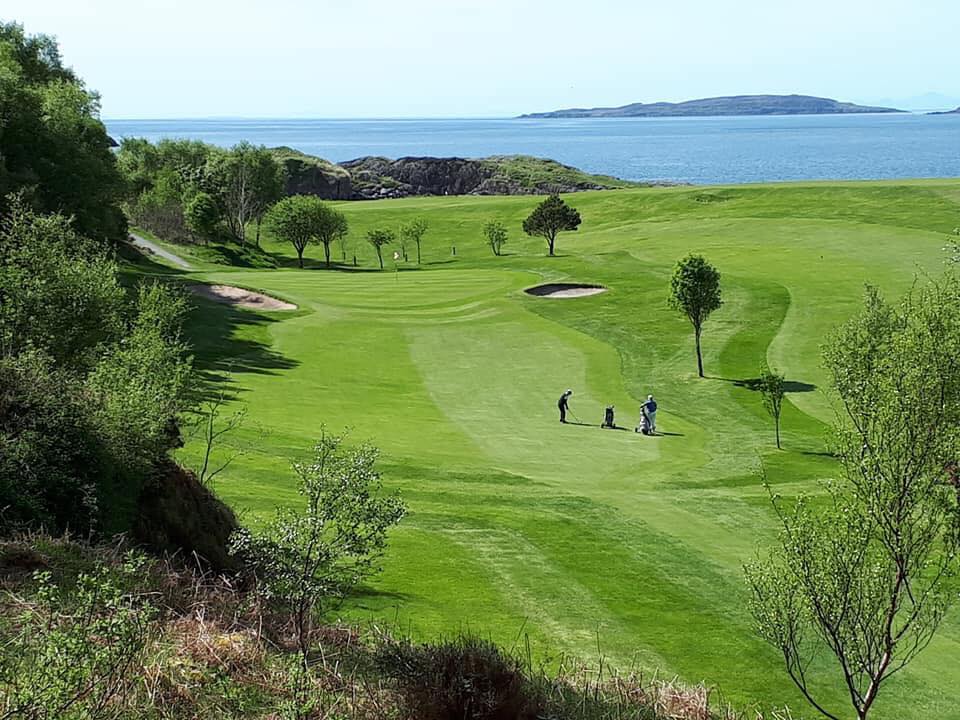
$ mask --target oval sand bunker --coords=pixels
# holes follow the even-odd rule
[[[247,308],[261,310],[291,310],[298,309],[296,305],[259,293],[232,286],[195,284],[187,286],[191,292],[212,301]]]
[[[589,296],[599,294],[607,291],[606,287],[598,285],[583,284],[577,283],[548,283],[525,289],[525,293],[539,297],[556,298],[572,298]]]

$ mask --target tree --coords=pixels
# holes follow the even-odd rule
[[[820,700],[812,662],[822,654],[832,656],[858,719],[866,719],[887,679],[910,663],[930,643],[950,605],[956,600],[960,557],[960,504],[950,473],[960,455],[960,327],[956,311],[960,295],[955,278],[912,290],[897,307],[885,303],[875,289],[868,288],[864,309],[835,333],[824,348],[824,359],[840,402],[834,440],[842,471],[841,481],[826,485],[826,501],[800,498],[792,507],[776,496],[771,497],[782,527],[779,546],[769,558],[747,567],[747,578],[752,590],[752,609],[761,635],[781,652],[789,676],[812,705],[829,718],[839,717]]]
[[[228,151],[217,152],[211,157],[210,178],[217,191],[224,208],[224,215],[231,233],[242,245],[245,241],[247,224],[252,220],[265,214],[267,209],[281,193],[282,169],[266,148],[254,146],[247,142],[241,142]]]
[[[783,376],[772,371],[767,365],[762,364],[759,379],[757,386],[762,395],[764,407],[774,420],[776,437],[776,448],[781,449],[780,432],[780,421],[782,405],[785,393]]]
[[[321,202],[318,197],[298,195],[285,198],[274,205],[267,214],[266,221],[274,235],[280,240],[291,243],[297,252],[299,267],[303,269],[303,253],[308,244],[316,238],[315,220],[316,208]]]
[[[212,196],[204,192],[198,192],[186,205],[184,212],[188,228],[194,233],[206,241],[216,236],[221,217],[220,209]]]
[[[488,221],[483,228],[483,232],[487,242],[495,256],[500,256],[502,247],[507,241],[508,232],[506,226],[498,221]]]
[[[297,252],[299,265],[303,269],[303,253],[308,244],[319,241],[324,247],[326,266],[330,268],[330,245],[348,230],[347,220],[343,214],[332,208],[315,195],[298,195],[285,198],[275,204],[268,213],[266,217],[267,224],[278,238],[292,244]]]
[[[562,231],[576,231],[581,223],[580,213],[567,205],[557,194],[553,194],[539,204],[531,214],[523,221],[523,229],[526,234],[532,236],[541,236],[547,240],[550,257],[554,255],[557,234]]]
[[[404,225],[400,228],[400,237],[403,242],[408,241],[415,243],[417,250],[417,263],[421,265],[421,244],[423,236],[429,228],[427,221],[423,218],[419,217]],[[406,260],[406,252],[404,247],[404,256]]]
[[[323,244],[324,248],[326,268],[331,267],[330,252],[331,244],[346,235],[348,231],[348,223],[344,214],[321,202],[315,209],[315,232],[316,240]]]
[[[247,409],[243,407],[225,418],[221,418],[222,410],[227,400],[225,390],[221,389],[216,395],[202,403],[193,412],[195,416],[195,429],[199,432],[202,442],[202,457],[194,471],[200,485],[209,485],[216,476],[227,469],[236,458],[244,454],[241,449],[235,449],[225,455],[221,455],[217,461],[213,459],[223,439],[242,427],[246,419]]]
[[[9,211],[9,196],[19,192],[32,209],[42,213],[59,212],[73,218],[74,227],[81,233],[99,242],[109,239],[118,240],[126,235],[126,222],[120,207],[125,187],[104,126],[99,117],[99,99],[62,62],[55,40],[44,35],[28,36],[19,24],[0,22],[0,150],[0,215]]]
[[[256,225],[255,243],[259,248],[262,221],[272,205],[278,201],[284,196],[285,182],[285,169],[267,150],[261,149],[252,157],[252,184],[253,200],[252,215]]]
[[[376,250],[381,271],[383,268],[382,247],[395,241],[395,235],[391,230],[385,229],[373,229],[367,232],[367,240]]]
[[[299,493],[305,502],[301,509],[281,508],[275,518],[264,530],[255,534],[245,529],[238,531],[231,540],[234,552],[246,559],[267,599],[292,612],[293,621],[302,674],[308,677],[314,619],[327,609],[327,604],[345,597],[359,582],[377,572],[376,561],[385,549],[388,531],[402,519],[407,509],[397,495],[383,495],[380,476],[375,467],[379,452],[368,444],[349,449],[344,446],[344,438],[322,430],[311,462],[294,464]],[[301,681],[296,689],[298,697],[306,689]]]
[[[720,273],[701,256],[690,255],[678,263],[671,281],[671,306],[686,316],[694,328],[698,371],[700,378],[704,377],[701,343],[701,336],[703,324],[712,312],[722,306],[720,282]]]

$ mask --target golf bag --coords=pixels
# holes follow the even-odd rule
[[[604,417],[603,423],[601,424],[601,428],[615,428],[614,406],[609,406],[605,408]]]
[[[649,417],[647,416],[646,412],[641,412],[640,424],[636,430],[641,433],[645,435],[651,435],[651,425]]]

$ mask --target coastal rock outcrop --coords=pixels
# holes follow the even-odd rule
[[[406,157],[397,159],[369,156],[337,164],[284,147],[272,151],[286,171],[286,191],[287,195],[308,194],[331,200],[352,200],[394,198],[424,195],[521,195],[557,193],[618,188],[635,185],[612,177],[592,175],[554,161],[526,156],[498,156],[480,159],[423,157]]]

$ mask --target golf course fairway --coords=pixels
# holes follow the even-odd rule
[[[545,242],[522,235],[520,224],[540,197],[443,197],[336,204],[350,222],[349,268],[323,270],[321,247],[308,247],[308,269],[296,270],[294,250],[265,237],[263,247],[281,260],[281,269],[246,269],[213,265],[176,247],[195,267],[168,271],[187,282],[209,282],[258,290],[298,305],[296,311],[258,312],[196,299],[188,331],[198,367],[229,392],[228,413],[245,406],[248,418],[227,443],[244,451],[215,481],[215,489],[253,525],[281,506],[298,503],[289,461],[307,456],[322,426],[378,446],[385,485],[401,492],[411,511],[391,536],[382,572],[335,614],[353,623],[377,622],[424,639],[468,630],[552,662],[563,656],[706,683],[740,707],[790,705],[796,717],[814,717],[785,674],[778,654],[756,636],[749,613],[742,565],[775,541],[776,526],[759,469],[782,496],[820,492],[818,483],[839,471],[825,447],[833,412],[819,353],[831,330],[858,310],[866,282],[895,298],[919,276],[943,271],[947,237],[960,222],[960,180],[890,183],[821,183],[708,188],[647,188],[564,196],[584,219],[579,231],[558,236],[558,257],[545,257]],[[875,715],[888,720],[960,718],[960,613],[954,610],[925,654],[884,688]],[[690,252],[704,255],[722,274],[723,305],[704,326],[705,378],[697,378],[692,328],[666,304],[673,265]],[[374,227],[393,229],[417,216],[428,220],[422,263],[387,260],[398,247],[385,247],[386,270],[380,272],[364,233]],[[756,377],[764,360],[788,379],[781,452],[775,449],[772,420],[745,381]],[[608,292],[577,298],[539,298],[522,290],[548,281],[603,285]],[[834,712],[850,716],[835,668],[825,656],[814,671]],[[639,403],[650,392],[659,401],[658,438],[635,435]],[[500,220],[511,230],[503,258],[492,255],[480,232],[488,220]],[[578,424],[559,424],[555,402],[567,387]],[[600,430],[604,407],[613,404],[621,430]],[[182,450],[181,460],[192,466],[201,447],[195,438]]]

